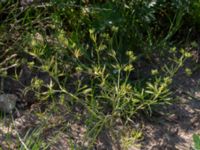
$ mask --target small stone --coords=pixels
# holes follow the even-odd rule
[[[1,94],[0,97],[0,111],[7,113],[11,113],[13,109],[14,109],[16,105],[16,100],[17,102],[18,98],[16,95],[12,94]]]

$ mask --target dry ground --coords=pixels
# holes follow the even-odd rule
[[[162,109],[162,111],[158,110],[158,112],[153,115],[151,119],[146,120],[145,118],[141,119],[143,126],[142,130],[144,134],[142,139],[137,144],[135,143],[128,149],[133,150],[179,150],[188,150],[192,148],[193,141],[192,140],[192,135],[196,133],[200,133],[200,71],[196,71],[193,75],[189,77],[181,75],[176,77],[174,80],[175,82],[173,88],[176,93],[175,103]],[[59,113],[54,113],[46,112],[47,114],[51,114],[48,119],[44,120],[48,124],[43,131],[44,139],[51,142],[53,146],[51,146],[51,150],[60,150],[71,149],[76,147],[76,145],[80,145],[84,150],[87,146],[87,143],[84,143],[83,137],[86,130],[84,126],[81,118],[77,118],[77,114],[69,114],[72,112],[67,112],[65,106],[58,105]],[[23,135],[29,130],[36,128],[42,121],[34,112],[42,112],[40,104],[36,103],[26,110],[22,110],[15,114],[14,127],[12,123],[12,119],[8,116],[1,122],[0,127],[0,146],[3,150],[12,149],[18,149],[15,144],[19,142],[17,137],[17,133]],[[106,132],[102,137],[104,140],[100,140],[96,149],[123,149],[117,144],[116,139],[114,143]],[[66,129],[62,128],[62,124],[68,124]],[[73,140],[73,144],[69,143]]]

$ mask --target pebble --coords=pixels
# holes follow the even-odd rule
[[[12,94],[1,94],[0,97],[0,111],[6,113],[12,113],[12,112],[16,105],[16,100],[17,102],[18,98],[16,95]]]

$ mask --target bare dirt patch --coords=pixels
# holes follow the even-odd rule
[[[162,149],[169,150],[187,150],[192,149],[193,142],[192,139],[193,134],[200,133],[200,75],[200,71],[194,73],[191,77],[183,76],[184,75],[175,77],[174,81],[173,88],[176,92],[176,99],[175,103],[167,107],[156,115],[153,116],[152,119],[144,121],[144,139],[142,143],[141,149],[152,150],[158,150]]]

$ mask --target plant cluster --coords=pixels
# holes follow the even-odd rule
[[[92,148],[96,143],[101,132],[106,129],[111,130],[118,124],[119,120],[124,125],[131,123],[138,114],[152,115],[157,106],[163,106],[171,103],[171,95],[170,86],[173,81],[173,78],[180,68],[184,67],[184,63],[191,55],[189,52],[172,43],[172,39],[174,38],[184,22],[183,18],[186,16],[191,16],[191,20],[198,21],[199,16],[198,9],[200,5],[199,1],[194,2],[187,0],[179,0],[171,1],[163,0],[159,1],[155,0],[126,0],[98,1],[94,0],[90,1],[86,0],[54,0],[42,3],[37,3],[21,6],[19,2],[12,1],[0,2],[0,51],[2,55],[0,57],[0,72],[2,76],[8,76],[19,81],[21,65],[26,65],[33,72],[41,71],[48,73],[51,79],[49,83],[44,80],[36,77],[32,78],[31,83],[25,88],[23,92],[34,91],[38,101],[42,103],[48,102],[55,107],[52,111],[57,111],[55,103],[60,103],[66,107],[66,112],[73,112],[76,107],[79,107],[79,114],[84,114],[83,124],[87,129],[85,139],[90,143],[88,147]],[[42,132],[39,128],[36,133],[29,137],[29,131],[24,138],[28,140],[23,143],[31,149],[36,149],[39,147],[47,148],[50,144],[39,143],[34,144],[30,139],[39,138]],[[48,117],[43,116],[37,112],[38,116],[45,120]],[[40,123],[43,129],[44,124]]]

